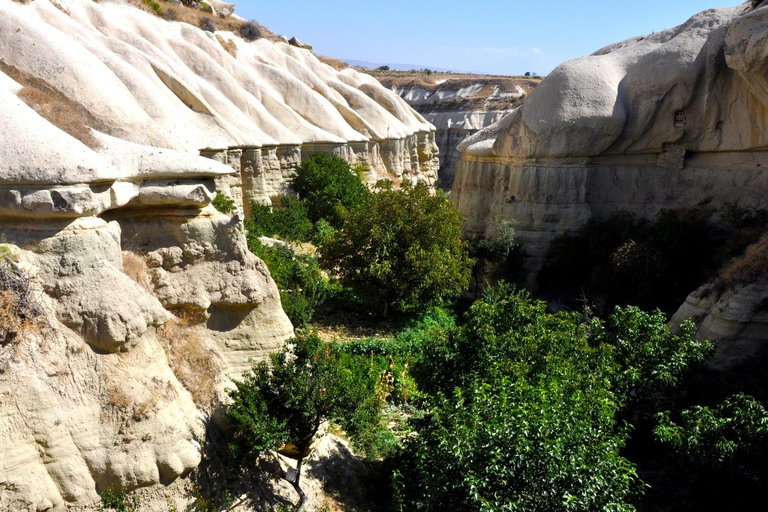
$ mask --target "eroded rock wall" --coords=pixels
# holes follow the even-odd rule
[[[525,97],[540,82],[536,79],[530,79],[495,76],[448,74],[415,75],[377,73],[373,74],[385,86],[396,93],[436,128],[435,140],[439,151],[440,163],[437,186],[445,190],[452,188],[458,162],[462,159],[458,146],[465,138],[494,123],[520,106]]]
[[[768,20],[768,7],[752,8],[745,6],[708,10],[697,15],[679,27],[618,43],[603,49],[590,56],[569,61],[556,68],[528,97],[521,108],[461,143],[463,155],[451,196],[468,220],[469,237],[484,234],[495,215],[515,221],[535,276],[552,238],[577,228],[587,219],[622,209],[650,218],[661,209],[709,204],[716,207],[732,201],[743,207],[768,207],[768,181],[764,169],[768,164],[767,91],[764,71],[768,58],[763,28]]]
[[[349,69],[338,71],[320,62],[310,51],[261,38],[251,44],[228,32],[209,33],[183,23],[171,23],[117,0],[37,0],[26,3],[0,1],[0,271],[10,276],[0,294],[0,404],[0,510],[42,511],[93,507],[102,490],[167,485],[199,465],[205,426],[221,417],[215,413],[227,380],[278,348],[292,333],[292,325],[282,310],[277,289],[263,262],[248,252],[241,213],[223,215],[210,206],[218,185],[245,205],[283,193],[294,166],[312,150],[327,150],[372,165],[371,177],[436,180],[437,162],[433,127],[372,78]],[[17,274],[29,279],[32,310],[20,315],[13,289]]]

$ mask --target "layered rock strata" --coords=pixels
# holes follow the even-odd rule
[[[576,229],[591,217],[624,210],[649,218],[661,209],[707,204],[717,206],[732,202],[746,208],[768,206],[768,150],[768,84],[765,73],[768,45],[763,35],[768,16],[768,7],[753,8],[745,6],[709,10],[698,14],[679,27],[613,44],[590,56],[569,61],[558,67],[530,94],[521,108],[461,143],[463,154],[451,196],[468,221],[467,232],[470,238],[485,233],[495,216],[515,221],[535,275],[554,236]]]
[[[453,184],[457,166],[462,156],[457,147],[465,138],[496,122],[519,107],[523,100],[539,82],[539,80],[496,76],[449,74],[412,75],[377,73],[373,75],[386,87],[395,92],[436,128],[435,140],[439,149],[440,166],[437,185],[444,190],[450,190]]]
[[[262,39],[248,43],[228,32],[208,33],[186,24],[168,22],[120,1],[37,0],[28,3],[0,2],[0,279],[0,485],[0,510],[59,510],[92,505],[105,488],[133,488],[169,483],[199,465],[204,426],[227,380],[279,346],[293,333],[265,264],[247,250],[241,213],[222,215],[210,206],[218,184],[245,204],[283,193],[294,166],[311,150],[328,150],[372,165],[371,179],[379,175],[402,179],[436,179],[437,163],[433,127],[373,79],[352,70],[335,71],[306,50]]]

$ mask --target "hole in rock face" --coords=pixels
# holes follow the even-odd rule
[[[54,211],[61,211],[66,209],[69,205],[67,201],[59,192],[55,191],[51,191],[50,193],[53,203],[53,207]]]
[[[684,128],[686,124],[687,121],[685,112],[681,110],[679,110],[675,112],[674,117],[674,126],[678,128]]]
[[[718,131],[722,131],[724,127],[724,122],[722,121],[718,121],[716,125],[716,130]]]

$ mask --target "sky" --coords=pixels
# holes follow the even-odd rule
[[[358,1],[276,0],[236,0],[236,15],[255,20],[278,34],[296,38],[313,46],[315,53],[331,57],[383,64],[409,64],[467,72],[508,75],[516,75],[528,72],[545,75],[565,60],[590,54],[602,47],[634,36],[647,34],[679,25],[698,12],[715,7],[730,7],[742,4],[742,0],[525,0],[447,0],[428,2],[413,0]]]

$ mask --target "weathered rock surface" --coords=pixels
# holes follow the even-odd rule
[[[535,273],[553,237],[577,228],[592,216],[606,216],[622,208],[643,217],[653,216],[662,208],[688,207],[705,202],[717,207],[731,201],[745,208],[768,206],[768,129],[768,100],[765,70],[768,44],[763,32],[768,20],[768,6],[755,9],[745,6],[709,10],[698,14],[679,27],[621,42],[559,66],[530,94],[521,108],[461,143],[460,148],[464,155],[458,169],[451,197],[468,220],[467,233],[473,237],[484,233],[494,217],[513,219]]]
[[[168,483],[199,465],[201,437],[212,403],[201,403],[201,396],[219,396],[227,378],[249,367],[249,358],[262,359],[292,334],[292,326],[282,310],[278,291],[264,264],[247,250],[241,213],[224,216],[209,206],[218,184],[244,204],[282,194],[294,166],[311,150],[333,151],[352,161],[370,163],[372,176],[435,181],[438,164],[433,127],[372,78],[349,69],[338,71],[320,62],[310,51],[263,39],[248,43],[231,33],[209,33],[182,23],[171,23],[117,0],[38,0],[26,3],[0,1],[0,272],[15,267],[31,278],[36,315],[18,320],[21,327],[0,341],[0,510],[54,510],[91,506],[106,487],[130,489]],[[217,389],[202,394],[189,379],[197,376]],[[0,290],[0,307],[9,304],[7,290]]]
[[[524,79],[501,76],[443,74],[417,75],[389,74],[377,72],[373,75],[386,87],[395,92],[436,128],[435,138],[439,151],[440,166],[437,185],[445,190],[451,189],[461,154],[457,147],[465,138],[494,123],[520,106],[523,100],[540,81],[533,79]]]

